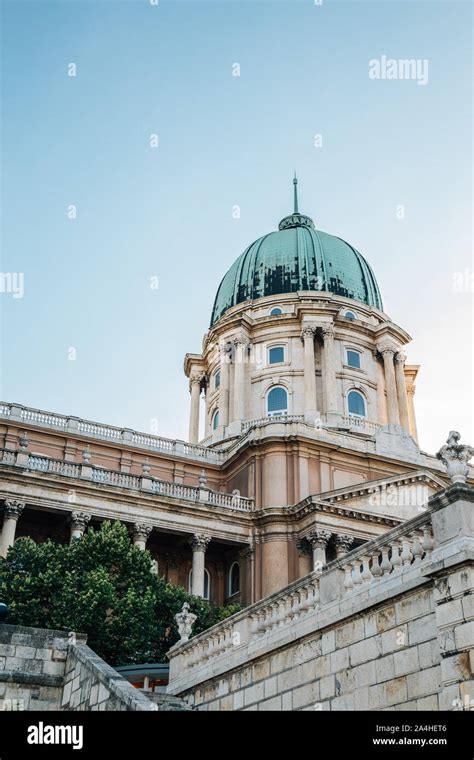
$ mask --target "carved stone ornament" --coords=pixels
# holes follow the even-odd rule
[[[180,638],[180,643],[188,641],[191,634],[193,625],[197,617],[195,614],[189,612],[189,605],[186,601],[182,607],[181,611],[175,615],[175,619],[178,626],[178,631]]]
[[[136,523],[133,527],[133,536],[135,540],[147,541],[148,538],[153,528],[153,526],[145,524],[140,523]]]
[[[6,499],[4,506],[4,514],[5,518],[15,519],[18,520],[23,512],[25,506],[25,502],[23,501],[12,499]]]
[[[354,541],[354,537],[346,535],[337,535],[335,538],[336,551],[342,553],[340,554],[345,554],[349,552]]]
[[[74,529],[79,529],[84,531],[90,521],[91,517],[89,514],[83,512],[77,511],[73,511],[69,517],[69,521]]]
[[[190,538],[189,542],[194,552],[195,551],[205,551],[207,547],[211,540],[210,537],[203,534],[196,534]]]
[[[313,548],[318,548],[325,549],[331,537],[331,531],[322,529],[313,529],[305,538],[310,544]]]
[[[302,328],[301,337],[304,340],[305,337],[308,336],[314,339],[315,334],[316,330],[316,326],[313,324],[304,324]]]
[[[446,466],[447,474],[454,483],[465,483],[469,472],[468,462],[474,455],[474,448],[469,445],[463,445],[458,443],[461,436],[459,432],[455,431],[450,431],[446,444],[438,451],[436,455]]]

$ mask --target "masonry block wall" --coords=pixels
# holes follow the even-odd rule
[[[92,651],[85,643],[86,637],[77,634],[73,644],[67,632],[4,624],[0,624],[0,710],[31,710],[40,711],[63,710],[83,710],[146,711],[160,709]]]
[[[181,697],[198,710],[441,710],[474,709],[474,489],[458,483],[430,499],[429,510],[329,564],[323,572],[310,574],[186,642],[178,643],[170,652],[170,674],[169,693]],[[420,544],[422,533],[426,539],[423,550]]]
[[[421,590],[317,635],[298,642],[219,679],[212,680],[189,696],[191,703],[201,710],[438,710],[441,660],[438,643],[433,594],[428,590]]]

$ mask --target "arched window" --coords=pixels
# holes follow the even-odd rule
[[[220,411],[216,410],[212,418],[212,429],[216,431],[219,425],[219,412]]]
[[[270,316],[272,316],[281,315],[283,312],[281,308],[279,307],[273,307],[270,312]]]
[[[204,570],[204,593],[203,598],[209,601],[210,597],[210,576],[209,572],[206,567]],[[192,591],[192,567],[189,572],[188,591],[190,594]]]
[[[351,367],[361,369],[361,356],[360,352],[352,349],[346,349],[346,357],[347,365]]]
[[[283,415],[288,413],[288,395],[285,388],[278,386],[272,388],[269,392],[267,398],[267,412],[268,416]]]
[[[229,597],[240,592],[240,567],[238,562],[234,562],[231,566],[229,573]]]
[[[346,311],[344,315],[345,317],[352,320],[356,320],[357,318],[354,312],[350,311]]]
[[[361,417],[366,417],[366,407],[365,400],[362,394],[357,391],[353,390],[348,393],[348,410],[349,414]]]
[[[284,346],[275,346],[268,349],[268,364],[272,364],[283,363],[285,359],[285,350]]]
[[[221,386],[220,385],[221,375],[220,370],[217,370],[214,375],[214,388],[217,389]]]

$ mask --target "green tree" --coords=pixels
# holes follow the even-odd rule
[[[172,586],[153,572],[151,555],[133,546],[125,526],[118,522],[104,522],[99,530],[89,529],[82,538],[66,545],[48,541],[38,544],[29,539],[16,542],[5,559],[0,560],[0,599],[10,606],[9,623],[87,633],[90,647],[112,665],[166,660],[165,652],[179,639],[174,617],[186,600],[197,617],[193,630],[195,635],[238,610],[238,604],[222,608],[186,593],[185,588]]]

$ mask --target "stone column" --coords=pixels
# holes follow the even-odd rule
[[[324,381],[326,405],[326,413],[332,413],[336,412],[336,382],[334,356],[334,341],[335,329],[333,324],[322,325],[322,333],[324,345]]]
[[[387,405],[385,391],[385,386],[384,369],[377,355],[377,352],[374,352],[374,359],[376,367],[377,389],[377,422],[382,425],[386,425],[388,420],[387,417]]]
[[[193,551],[192,564],[192,576],[191,593],[196,596],[204,597],[205,565],[205,552],[211,538],[202,534],[195,534],[189,541]]]
[[[304,343],[304,385],[305,407],[305,416],[316,418],[318,415],[316,395],[315,361],[314,346],[314,338],[316,329],[315,325],[308,324],[303,326],[301,336]]]
[[[229,370],[230,356],[226,345],[220,347],[220,376],[219,399],[219,426],[226,427],[229,423]]]
[[[245,336],[239,336],[234,339],[235,352],[234,367],[234,413],[233,415],[234,421],[242,421],[245,416],[245,359],[248,342]]]
[[[132,534],[134,546],[145,551],[148,538],[152,530],[153,526],[145,524],[139,523],[135,523],[132,530]]]
[[[342,535],[336,535],[335,540],[336,554],[336,558],[338,559],[345,555],[351,550],[354,540],[354,536]]]
[[[189,384],[190,382],[191,401],[190,413],[189,436],[189,443],[197,443],[199,439],[199,420],[200,402],[201,386],[204,375],[201,373],[195,373],[190,375]]]
[[[382,355],[384,364],[385,381],[387,396],[387,405],[388,423],[398,425],[400,424],[398,405],[397,394],[394,365],[394,358],[395,350],[393,347],[383,346],[379,349]]]
[[[313,554],[311,546],[306,539],[297,540],[298,562],[298,577],[303,577],[313,571],[313,560],[312,558]]]
[[[239,558],[242,560],[240,566],[240,586],[241,602],[242,606],[248,606],[255,602],[255,546],[252,544],[239,552]]]
[[[77,511],[73,511],[69,516],[70,532],[70,540],[81,538],[83,535],[92,516],[84,512]]]
[[[332,534],[329,530],[319,529],[314,529],[305,537],[311,546],[313,551],[313,570],[317,571],[321,571],[326,564],[326,548]]]
[[[3,526],[1,536],[0,554],[2,557],[6,557],[9,548],[13,545],[18,521],[25,507],[25,502],[20,500],[12,499],[6,499],[4,505],[4,511]]]
[[[415,385],[411,385],[407,387],[407,392],[409,415],[410,429],[410,433],[415,440],[418,441],[417,427],[416,422],[416,418],[414,405]]]
[[[406,359],[406,355],[402,352],[397,352],[394,358],[395,364],[395,369],[397,392],[400,421],[401,426],[409,433],[410,429],[408,403],[404,370]]]

